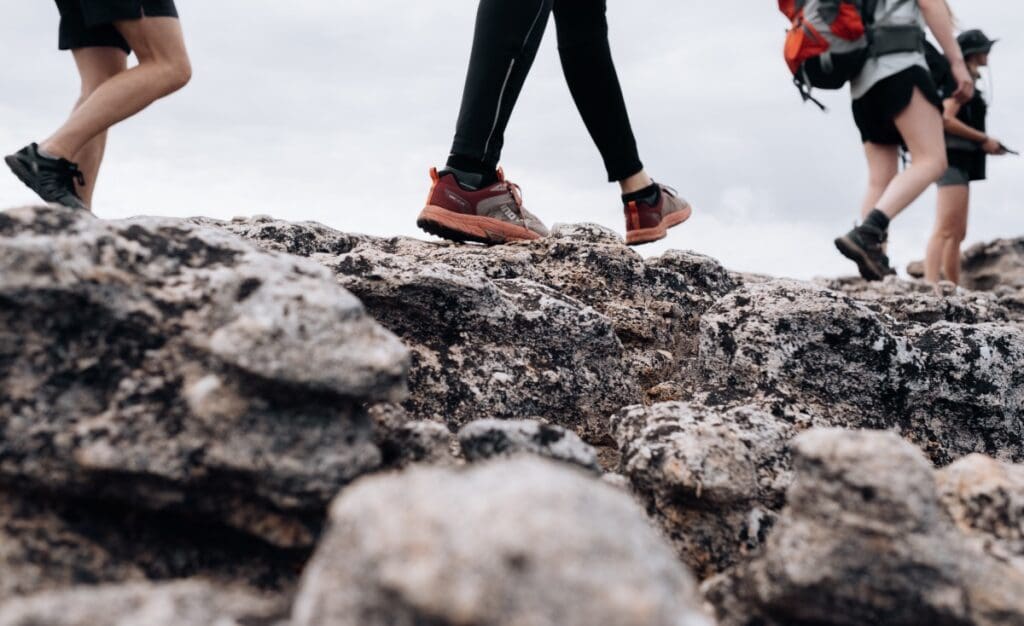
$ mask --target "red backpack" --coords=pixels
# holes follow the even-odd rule
[[[912,0],[779,0],[779,8],[791,23],[785,46],[785,59],[794,77],[794,81],[804,100],[813,102],[824,110],[824,106],[810,95],[813,88],[835,90],[841,88],[860,73],[869,57],[900,52],[923,50],[924,34],[919,26],[889,25],[888,21],[898,9]],[[874,18],[880,2],[892,3],[877,22]]]

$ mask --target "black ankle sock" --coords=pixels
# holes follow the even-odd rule
[[[647,205],[652,206],[656,204],[660,198],[661,188],[656,182],[651,185],[638,191],[622,195],[623,204],[628,204],[633,201],[642,202]]]
[[[869,225],[881,231],[886,231],[890,224],[890,218],[878,209],[874,209],[867,217],[864,222],[865,225]]]
[[[447,167],[463,185],[470,186],[476,189],[480,189],[494,184],[499,181],[496,166],[474,158],[453,154],[448,157]]]

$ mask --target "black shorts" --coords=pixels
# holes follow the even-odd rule
[[[953,149],[946,151],[949,163],[949,168],[942,178],[938,181],[939,186],[967,185],[971,182],[982,181],[987,178],[987,155],[981,151],[972,151]]]
[[[59,47],[62,51],[90,47],[117,47],[130,54],[131,49],[128,43],[113,25],[114,21],[140,19],[146,17],[179,17],[173,0],[56,0],[61,19],[59,33]]]
[[[942,101],[930,72],[921,66],[915,66],[880,81],[852,105],[854,118],[861,135],[862,141],[883,145],[903,145],[903,139],[895,124],[895,118],[910,105],[915,87],[919,88],[923,94],[941,113],[943,109]]]

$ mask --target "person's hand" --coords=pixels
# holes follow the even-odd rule
[[[999,140],[989,137],[982,143],[982,148],[984,152],[990,155],[1002,155],[1006,153],[1006,149]]]
[[[952,70],[953,76],[957,85],[957,89],[951,96],[961,104],[965,104],[973,98],[975,89],[974,85],[974,81],[965,63],[962,59],[952,64]]]

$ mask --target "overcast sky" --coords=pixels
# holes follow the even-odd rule
[[[95,200],[97,214],[108,219],[144,214],[220,217],[266,214],[289,220],[316,220],[345,231],[421,236],[414,223],[428,189],[428,167],[443,163],[453,134],[472,34],[476,0],[421,2],[406,0],[177,0],[194,66],[194,80],[186,89],[114,129]],[[824,93],[829,115],[800,102],[780,55],[785,22],[772,0],[737,0],[709,3],[668,0],[609,0],[612,44],[644,161],[653,177],[676,188],[696,206],[695,217],[645,254],[677,247],[714,255],[730,268],[797,277],[848,274],[854,267],[835,253],[831,240],[854,223],[867,173],[846,92]],[[523,185],[527,206],[549,223],[589,221],[624,230],[616,186],[607,185],[601,162],[576,112],[561,74],[552,27],[509,127],[503,164],[511,179]],[[0,146],[5,153],[47,136],[62,122],[79,88],[70,54],[57,52],[57,10],[48,0],[2,0],[0,42],[7,60],[0,64]],[[983,27],[1000,41],[991,59],[996,86],[990,121],[991,132],[1011,146],[1024,146],[1024,6],[1004,0],[953,0],[963,27]],[[969,242],[1024,233],[1024,204],[1019,197],[1024,159],[992,160],[989,181],[975,186]],[[893,254],[896,265],[921,257],[934,214],[933,190],[893,224]],[[6,171],[0,172],[0,208],[30,203],[34,196]]]

